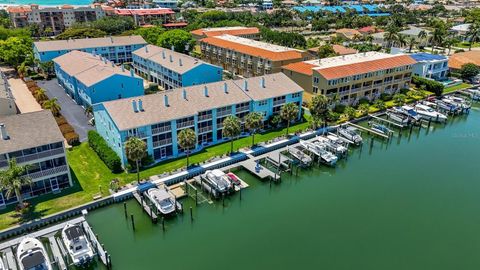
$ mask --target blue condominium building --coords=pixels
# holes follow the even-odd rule
[[[53,60],[58,82],[65,90],[67,94],[71,96],[77,104],[84,106],[90,106],[96,103],[130,97],[144,95],[143,79],[133,73],[133,69],[130,71],[125,70],[123,66],[119,67],[101,56],[78,51],[72,51]]]
[[[446,56],[426,53],[425,53],[415,53],[410,55],[417,63],[413,65],[413,73],[418,76],[435,80],[443,80],[447,78],[448,70],[448,59]]]
[[[177,143],[177,135],[181,130],[189,128],[195,131],[197,138],[195,150],[199,150],[206,146],[218,143],[228,139],[222,136],[223,122],[227,116],[234,115],[242,119],[250,112],[262,112],[266,121],[271,116],[280,112],[282,106],[286,103],[294,103],[301,109],[303,89],[281,72],[260,77],[254,77],[242,80],[232,80],[174,89],[161,94],[148,95],[132,99],[124,99],[101,103],[94,105],[94,114],[96,121],[96,129],[105,139],[109,145],[121,158],[123,165],[127,164],[124,145],[128,138],[134,136],[142,139],[147,143],[148,153],[157,161],[183,155],[184,151]],[[297,116],[300,120],[301,113]]]
[[[133,52],[133,61],[135,72],[153,82],[159,84],[163,89],[167,90],[180,87],[184,87],[213,82],[221,81],[223,69],[221,67],[210,64],[193,57],[167,49],[152,45],[148,45]]]
[[[77,50],[99,55],[115,63],[132,62],[132,52],[146,45],[147,43],[141,36],[135,35],[137,36],[120,36],[114,37],[92,38],[48,41],[42,41],[34,42],[33,49],[35,58],[41,62],[47,62],[52,60],[57,57],[67,53],[73,50]]]

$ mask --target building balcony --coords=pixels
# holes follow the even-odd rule
[[[232,113],[230,109],[229,111],[217,111],[217,115],[216,113],[217,118],[218,118],[229,115]]]
[[[213,127],[211,126],[208,126],[204,127],[198,128],[198,133],[200,134],[212,131],[213,129]]]
[[[206,115],[199,115],[198,117],[198,121],[203,121],[210,120],[212,119],[212,115],[210,114]]]
[[[54,149],[37,153],[16,158],[17,163],[24,163],[40,159],[57,155],[64,154],[64,149],[62,148],[56,148],[58,149]]]
[[[285,100],[278,100],[273,102],[273,106],[276,106],[281,105],[285,103]]]
[[[40,178],[46,177],[62,173],[64,173],[68,172],[68,166],[66,165],[62,165],[64,166],[55,167],[50,169],[44,170],[37,172],[33,173],[29,173],[28,176],[34,180]]]
[[[222,129],[223,127],[223,123],[217,123],[217,129]]]
[[[163,127],[159,127],[152,129],[152,134],[157,134],[161,133],[170,132],[171,130],[171,126],[165,126]]]
[[[192,120],[190,121],[188,121],[177,123],[177,129],[179,129],[192,126],[194,125],[194,121]]]
[[[153,142],[153,147],[155,148],[166,145],[172,144],[172,138],[165,138],[167,139],[163,139],[158,141]]]
[[[236,113],[240,113],[242,112],[249,111],[250,107],[248,106],[244,106],[236,108]]]
[[[142,139],[147,137],[147,134],[143,132],[138,132],[137,134],[133,135],[129,135],[126,137],[126,141],[127,140],[132,137],[136,137]]]

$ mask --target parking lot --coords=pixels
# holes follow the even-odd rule
[[[49,98],[57,98],[58,102],[61,107],[61,113],[72,127],[74,128],[76,133],[79,135],[80,141],[84,142],[87,138],[87,132],[95,128],[88,123],[89,119],[85,113],[84,108],[76,104],[71,97],[67,95],[62,87],[58,84],[57,79],[53,79],[48,81],[38,81],[38,86],[45,90]]]

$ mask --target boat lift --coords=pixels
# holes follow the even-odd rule
[[[350,125],[358,129],[364,130],[365,131],[369,134],[372,134],[383,138],[389,140],[390,138],[390,136],[384,134],[368,128],[349,122],[346,122],[346,124]]]
[[[389,128],[391,124],[392,125],[401,129],[407,126],[405,125],[404,125],[391,121],[387,119],[382,118],[371,114],[369,114],[370,117],[376,120],[384,122],[388,124],[387,128]]]

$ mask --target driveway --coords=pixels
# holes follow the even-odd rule
[[[71,97],[67,95],[62,87],[58,84],[57,79],[53,79],[48,81],[37,81],[38,87],[45,89],[46,93],[49,98],[57,98],[58,102],[61,107],[61,113],[79,136],[81,142],[87,140],[87,134],[89,130],[93,130],[95,128],[87,123],[89,119],[85,114],[84,108],[76,104]]]

